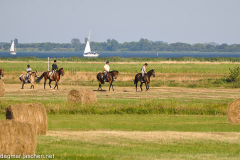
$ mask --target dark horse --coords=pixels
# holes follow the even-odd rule
[[[2,75],[3,78],[4,76],[4,69],[0,69],[0,80]]]
[[[117,79],[118,73],[118,71],[113,70],[115,71],[110,71],[105,79],[105,82],[109,82],[110,83],[109,90],[109,92],[112,85],[112,90],[114,91],[113,85],[112,84],[115,79]],[[97,74],[97,78],[99,81],[99,86],[98,91],[101,87],[101,91],[102,89],[101,84],[104,84],[104,81],[102,77],[103,77],[103,73],[101,72]]]
[[[56,86],[58,90],[58,83],[60,79],[60,75],[64,76],[64,72],[63,68],[59,68],[61,69],[57,70],[54,76],[53,75],[51,79],[50,76],[50,71],[45,72],[35,81],[38,83],[40,82],[43,77],[44,77],[44,90],[45,88],[45,87],[47,79],[49,79],[49,85],[52,90],[51,83],[52,81],[56,81],[56,83],[54,88],[54,90]]]
[[[141,82],[140,87],[142,92],[142,84],[145,83],[146,87],[146,90],[150,89],[149,88],[150,78],[153,74],[153,77],[155,77],[155,73],[153,68],[152,70],[148,71],[144,78],[144,82],[142,82]],[[136,84],[136,92],[137,90],[137,84],[139,80],[140,82],[142,77],[142,73],[138,73],[135,77],[134,84]]]

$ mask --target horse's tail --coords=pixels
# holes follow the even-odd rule
[[[138,81],[137,78],[138,73],[135,77],[134,84],[137,84]]]
[[[44,72],[40,77],[35,80],[36,83],[39,83],[43,77],[44,77],[47,72]]]
[[[101,81],[101,75],[100,74],[102,73],[98,73],[96,78],[100,81]]]
[[[22,77],[23,75],[22,73],[19,77],[20,81],[22,81]]]

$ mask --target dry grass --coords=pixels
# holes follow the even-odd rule
[[[11,105],[7,107],[6,112],[6,119],[13,119],[17,121],[25,122],[29,122],[30,123],[35,127],[37,136],[38,135],[45,135],[47,131],[47,119],[46,110],[44,106],[45,105],[38,103],[40,104],[25,104]]]
[[[81,104],[90,103],[96,103],[97,101],[97,99],[95,93],[94,94],[93,90],[82,88],[81,89],[75,90],[71,90],[68,94],[67,101],[70,103],[83,103]]]
[[[65,139],[79,140],[87,142],[106,142],[104,141],[111,143],[121,143],[121,140],[139,141],[143,142],[143,141],[147,142],[156,143],[173,143],[177,141],[179,142],[190,141],[207,141],[211,140],[214,141],[218,141],[230,143],[235,143],[240,144],[240,133],[228,132],[211,132],[207,133],[201,132],[187,132],[165,131],[153,131],[149,132],[135,131],[51,131],[46,134],[49,136],[56,136],[60,138]]]
[[[3,120],[1,121],[0,122],[0,155],[23,155],[23,154],[27,155],[31,155],[35,153],[36,145],[36,137],[35,128],[29,123],[25,122],[21,122],[13,120]]]
[[[5,93],[5,85],[3,81],[1,79],[0,82],[0,97],[4,97]]]

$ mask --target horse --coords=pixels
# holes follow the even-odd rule
[[[44,77],[44,90],[45,88],[45,87],[47,79],[49,79],[49,83],[50,89],[52,89],[51,84],[52,81],[55,81],[56,83],[54,89],[57,87],[58,90],[58,83],[60,80],[60,75],[64,76],[65,70],[64,72],[63,68],[59,68],[61,69],[57,70],[54,76],[50,77],[50,71],[45,72],[35,81],[38,83],[40,82],[43,77]]]
[[[31,73],[30,77],[27,81],[26,83],[25,75],[23,74],[22,73],[19,77],[20,81],[22,81],[22,88],[20,89],[24,89],[24,84],[27,83],[31,83],[31,85],[30,89],[32,89],[33,88],[34,90],[34,83],[33,85],[35,77],[37,77],[39,73],[37,72],[39,71],[35,71]]]
[[[145,77],[144,76],[144,81],[145,82],[141,82],[140,89],[141,87],[141,91],[143,91],[142,88],[142,84],[145,83],[146,87],[146,90],[150,89],[149,88],[150,78],[153,74],[153,77],[155,77],[155,73],[153,68],[152,70],[148,71]],[[142,75],[142,73],[138,73],[135,77],[134,83],[136,86],[136,92],[137,90],[137,85],[138,81],[141,81]]]
[[[3,78],[4,76],[4,69],[0,69],[0,80],[2,75]]]
[[[115,79],[117,79],[118,73],[118,71],[114,70],[115,71],[110,71],[105,79],[105,82],[109,82],[110,83],[109,90],[110,91],[112,85],[112,89],[114,92],[113,84],[112,84]],[[99,86],[98,90],[101,89],[102,91],[102,87],[101,84],[104,84],[104,81],[102,77],[103,77],[103,72],[101,72],[97,74],[97,78],[99,81]]]

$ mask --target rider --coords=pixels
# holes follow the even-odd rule
[[[58,61],[54,60],[54,63],[52,65],[52,75],[51,73],[50,80],[54,74],[55,76],[56,70],[58,70],[58,68],[56,62]]]
[[[27,71],[25,82],[27,82],[30,77],[31,73],[31,69],[29,63],[27,66],[26,72]]]
[[[104,68],[103,79],[105,83],[105,78],[106,78],[108,73],[110,70],[109,61],[106,61],[106,65],[105,63]]]
[[[142,68],[142,75],[141,82],[144,82],[144,78],[147,73],[146,70],[146,68],[148,65],[149,64],[145,63]]]

